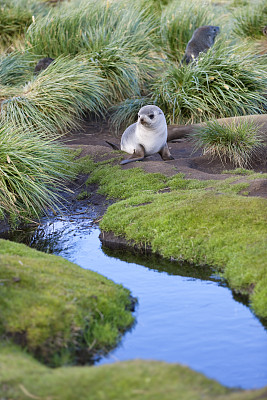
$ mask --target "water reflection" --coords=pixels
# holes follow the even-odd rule
[[[129,288],[134,296],[138,298],[139,305],[136,312],[137,323],[133,330],[126,334],[120,346],[107,357],[103,358],[100,363],[104,363],[135,358],[154,359],[185,364],[226,385],[244,388],[258,388],[267,385],[267,337],[265,329],[258,319],[253,315],[242,298],[233,298],[232,293],[214,272],[211,268],[201,268],[175,262],[170,262],[154,256],[134,255],[126,251],[116,252],[102,247],[98,238],[100,231],[92,219],[78,213],[69,216],[65,215],[45,221],[34,233],[26,236],[21,232],[17,237],[13,234],[13,240],[22,241],[41,250],[58,254],[78,264],[82,267],[94,270]]]

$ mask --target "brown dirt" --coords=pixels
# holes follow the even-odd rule
[[[178,138],[168,143],[172,155],[174,160],[164,162],[158,154],[148,157],[143,161],[139,162],[135,162],[121,166],[121,168],[126,169],[139,167],[143,168],[146,172],[155,172],[170,176],[180,173],[184,174],[186,178],[205,180],[222,180],[232,175],[221,173],[225,170],[231,170],[236,168],[230,162],[223,165],[220,159],[212,159],[202,155],[200,150],[193,152],[193,145],[185,136],[194,129],[194,125],[182,126],[168,126],[168,134],[170,138]],[[64,138],[64,142],[69,146],[73,148],[82,148],[81,156],[90,155],[96,160],[101,159],[106,159],[114,157],[114,150],[105,142],[108,141],[114,143],[119,147],[120,137],[114,134],[106,121],[87,122],[85,119],[81,129],[71,133]],[[254,181],[249,181],[250,185],[246,192],[251,196],[256,196],[267,197],[267,179],[258,179]],[[266,151],[264,156],[252,166],[255,172],[263,173],[267,173]],[[265,122],[262,134],[265,140],[267,139],[267,115],[260,116],[261,122]],[[235,175],[238,182],[247,182],[246,176]]]
[[[143,168],[146,172],[155,173],[161,173],[167,176],[172,176],[178,173],[183,173],[186,178],[205,180],[222,180],[232,175],[221,173],[225,170],[231,170],[236,168],[229,163],[223,165],[219,159],[212,160],[206,156],[201,155],[201,151],[193,152],[193,146],[185,136],[194,129],[195,125],[180,126],[174,125],[168,127],[168,137],[175,140],[169,142],[169,147],[174,160],[164,162],[158,154],[148,157],[143,162],[135,162],[121,166],[121,168],[126,169],[139,167]],[[106,121],[90,121],[85,119],[81,127],[65,136],[63,142],[69,147],[82,149],[81,156],[90,155],[96,160],[100,160],[114,158],[114,150],[106,142],[106,140],[119,146],[121,133],[117,137]],[[77,195],[83,191],[87,191],[89,198],[89,204],[98,209],[98,215],[103,215],[107,207],[111,202],[106,200],[104,196],[98,195],[96,186],[87,188],[85,185],[86,176],[80,176],[76,181],[69,184],[74,193],[65,196],[67,208],[71,210],[77,206]],[[249,182],[249,188],[244,191],[250,196],[258,196],[267,198],[267,179],[259,179],[251,181],[247,180],[246,176],[235,175],[236,177],[235,183],[240,182]],[[257,172],[267,173],[266,153],[264,158],[253,165],[253,170]],[[262,116],[256,116],[263,124],[262,134],[267,145],[267,115]],[[1,236],[11,228],[6,221],[0,221],[0,232]],[[79,200],[79,205],[88,204],[88,198],[83,200]]]

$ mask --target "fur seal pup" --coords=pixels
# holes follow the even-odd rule
[[[41,59],[40,59],[35,67],[34,72],[35,74],[39,74],[41,71],[46,69],[54,60],[54,59],[50,57],[46,57]]]
[[[136,161],[141,161],[147,156],[157,153],[159,153],[163,160],[170,160],[174,159],[171,155],[167,143],[167,126],[165,117],[161,109],[154,105],[148,105],[141,108],[138,113],[138,121],[127,128],[122,135],[121,140],[121,148],[120,149],[132,155],[127,159],[122,161],[120,164],[125,164]]]
[[[208,25],[206,26],[202,26],[196,29],[186,47],[185,54],[181,62],[186,61],[186,64],[198,58],[199,52],[206,52],[214,43],[216,37],[220,30],[219,26],[212,26]]]

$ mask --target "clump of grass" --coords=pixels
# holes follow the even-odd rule
[[[191,38],[194,30],[201,26],[211,24],[213,17],[212,10],[206,2],[201,3],[190,0],[186,2],[178,1],[174,1],[163,11],[161,22],[161,37],[162,43],[161,45],[169,58],[177,61],[181,60],[184,54],[187,43]]]
[[[107,90],[105,82],[101,76],[97,66],[88,64],[82,57],[78,56],[72,59],[66,57],[62,57],[58,59],[45,70],[43,71],[20,90],[18,90],[16,95],[3,101],[1,109],[0,118],[2,122],[24,127],[54,135],[77,126],[79,118],[86,112],[98,114],[102,112],[106,103],[106,96]]]
[[[260,3],[246,6],[236,13],[235,18],[235,23],[233,28],[233,32],[238,36],[243,37],[254,39],[259,39],[263,37],[262,30],[266,24],[267,18],[267,6],[266,1],[261,1]]]
[[[243,168],[250,166],[255,159],[259,158],[262,153],[263,145],[263,141],[259,133],[259,127],[252,121],[247,120],[234,123],[221,125],[218,121],[209,121],[201,128],[192,133],[190,137],[194,144],[196,149],[203,148],[203,155],[210,155],[212,158],[217,157],[223,162],[229,161],[233,163],[235,167]]]
[[[51,140],[46,139],[40,134],[34,133],[28,130],[10,127],[3,125],[0,128],[0,206],[1,214],[11,218],[19,220],[37,217],[48,208],[55,209],[60,200],[59,191],[64,189],[64,183],[69,173],[66,168],[67,156],[65,150],[61,145]]]
[[[153,18],[144,17],[144,13],[127,3],[127,10],[122,2],[87,2],[83,1],[61,7],[44,18],[31,25],[27,32],[26,38],[28,45],[32,52],[55,58],[59,56],[68,54],[74,56],[81,53],[100,69],[103,77],[109,82],[109,97],[113,102],[120,101],[125,98],[140,95],[140,86],[144,80],[148,78],[148,71],[154,70],[152,64],[153,41],[155,25]]]
[[[15,86],[24,85],[26,81],[27,81],[33,78],[34,65],[35,65],[37,57],[35,57],[24,52],[24,53],[16,51],[5,55],[0,56],[0,81],[1,85],[5,85],[10,87]]]
[[[0,46],[2,49],[14,47],[14,42],[19,41],[23,41],[24,34],[26,30],[32,22],[32,16],[39,14],[44,15],[47,11],[48,8],[46,4],[36,0],[0,0],[0,7],[1,10],[0,15]]]
[[[14,38],[22,35],[27,27],[31,24],[32,20],[32,15],[29,10],[24,8],[19,5],[15,6],[14,2],[9,2],[5,1],[0,3],[1,8],[0,17],[0,26],[1,44],[6,46],[12,42]]]
[[[161,77],[151,84],[152,99],[164,112],[168,123],[173,124],[178,123],[197,122],[209,119],[230,116],[262,113],[267,104],[267,99],[263,96],[266,86],[266,72],[260,61],[251,54],[238,47],[223,47],[215,44],[214,47],[200,57],[197,62],[181,66],[176,63],[166,63],[166,68]]]

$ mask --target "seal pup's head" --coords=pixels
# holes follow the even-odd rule
[[[207,26],[202,26],[196,29],[193,34],[192,39],[199,41],[199,45],[205,47],[203,46],[211,47],[214,43],[215,39],[217,35],[220,31],[220,28],[217,26],[205,25]]]
[[[143,126],[144,128],[149,129],[157,130],[157,127],[161,125],[166,123],[165,117],[163,111],[158,107],[154,105],[148,105],[141,108],[138,113],[138,119],[137,123]]]

